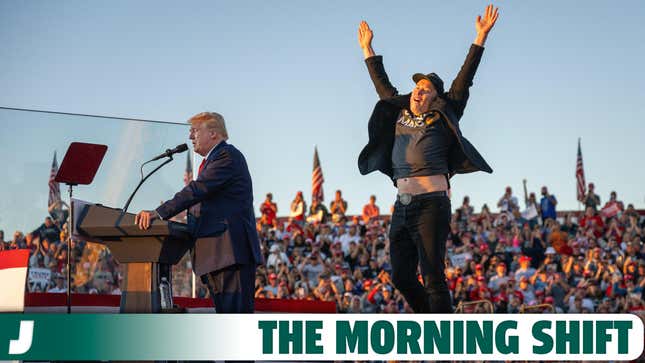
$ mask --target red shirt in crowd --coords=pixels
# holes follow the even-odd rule
[[[276,218],[277,210],[277,204],[272,202],[266,201],[261,205],[260,210],[262,214],[262,223],[268,225],[273,225]]]
[[[379,207],[377,205],[367,204],[366,204],[363,209],[362,217],[363,221],[367,224],[371,219],[376,218],[380,215]]]
[[[593,232],[596,237],[597,238],[601,237],[604,226],[604,223],[599,215],[595,215],[590,217],[584,215],[580,221],[580,227],[585,229],[593,226]]]

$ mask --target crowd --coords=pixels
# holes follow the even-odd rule
[[[558,217],[556,197],[543,186],[540,199],[524,191],[523,206],[508,186],[493,211],[485,204],[477,214],[467,196],[452,215],[451,230],[447,241],[446,274],[455,307],[464,312],[510,312],[552,310],[558,312],[583,313],[644,312],[643,291],[645,284],[645,249],[643,241],[645,222],[631,204],[625,207],[613,191],[608,202],[602,204],[591,183],[582,201],[585,207],[584,213],[572,212]],[[382,214],[373,195],[358,216],[346,216],[347,204],[339,190],[328,206],[314,199],[309,207],[300,191],[296,194],[286,218],[277,218],[278,210],[270,193],[262,204],[257,225],[266,264],[258,268],[255,281],[256,297],[265,298],[318,300],[335,302],[339,312],[413,312],[392,283],[388,236],[389,216]],[[120,294],[121,268],[103,246],[82,242],[73,242],[70,250],[67,245],[66,216],[51,214],[40,227],[29,233],[15,232],[12,239],[5,242],[4,232],[0,231],[0,249],[31,248],[29,264],[32,271],[51,271],[47,274],[30,274],[29,292],[65,292],[66,288],[64,276],[68,249],[74,262],[72,290],[79,293]],[[176,296],[190,296],[192,289],[190,262],[186,256],[173,270],[173,288]],[[197,279],[197,297],[207,297],[208,291]]]
[[[119,283],[122,276],[119,266],[107,249],[99,245],[85,242],[72,241],[71,248],[68,248],[68,230],[66,222],[67,213],[59,220],[57,215],[52,213],[52,216],[47,216],[42,224],[37,228],[29,233],[16,231],[11,240],[4,241],[4,232],[0,230],[0,251],[6,249],[30,249],[27,289],[30,292],[44,292],[61,293],[67,291],[66,277],[67,273],[67,254],[71,252],[70,258],[72,265],[72,291],[78,293],[103,294],[120,294]]]
[[[451,229],[447,242],[446,272],[455,307],[464,312],[492,312],[549,311],[575,313],[600,312],[644,312],[643,291],[645,284],[645,250],[642,231],[645,222],[631,204],[626,208],[613,191],[608,202],[602,204],[591,183],[583,199],[584,213],[572,212],[558,218],[556,197],[543,186],[540,199],[525,190],[523,206],[508,186],[497,204],[495,213],[485,204],[477,214],[467,196],[452,216]],[[364,207],[362,215],[351,218],[344,215],[348,205],[338,190],[334,199],[328,207],[314,200],[308,209],[300,191],[293,199],[287,220],[277,218],[277,208],[270,193],[260,208],[261,216],[258,227],[267,264],[258,270],[256,280],[256,297],[335,301],[340,312],[411,312],[410,308],[391,281],[388,232],[389,218],[381,216],[374,195]]]

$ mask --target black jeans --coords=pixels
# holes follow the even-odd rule
[[[445,260],[446,241],[449,231],[451,208],[450,199],[446,196],[439,196],[428,193],[413,196],[411,201],[407,206],[397,201],[394,208],[389,236],[390,240],[390,254],[393,273],[392,280],[397,289],[401,292],[413,310],[417,313],[452,313],[452,307],[450,295],[445,276]],[[417,270],[419,265],[424,284],[419,282]]]

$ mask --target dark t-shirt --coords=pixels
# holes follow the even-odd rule
[[[49,227],[48,227],[43,223],[40,227],[33,232],[31,232],[38,236],[41,240],[46,239],[51,242],[56,242],[60,240],[60,230],[57,226],[53,224]]]
[[[397,179],[415,176],[423,176],[447,174],[449,172],[448,163],[449,150],[455,140],[453,134],[438,113],[431,113],[424,117],[413,117],[407,110],[403,110],[396,124],[394,145],[392,155],[393,179]]]

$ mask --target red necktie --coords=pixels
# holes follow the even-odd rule
[[[206,158],[204,158],[201,163],[198,170],[198,175],[202,173],[201,172],[203,168],[206,161]]]

